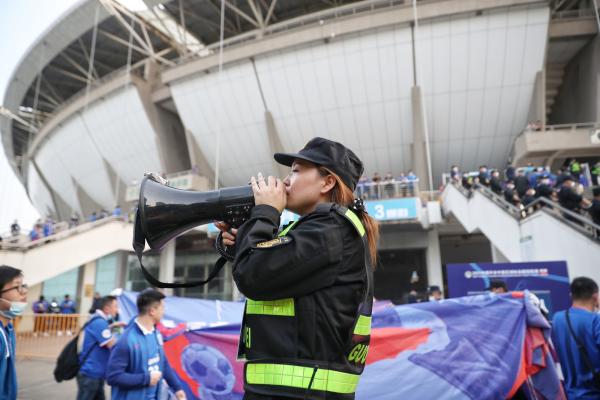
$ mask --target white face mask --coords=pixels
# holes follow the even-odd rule
[[[26,302],[11,302],[5,299],[0,299],[1,300],[10,304],[10,306],[9,310],[4,311],[0,311],[0,315],[4,316],[5,318],[12,319],[21,315],[22,315],[28,303]]]

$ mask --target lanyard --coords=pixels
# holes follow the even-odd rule
[[[6,351],[5,358],[7,358],[7,360],[10,356],[10,346],[7,335],[5,331],[3,326],[0,323],[0,331],[6,345]]]

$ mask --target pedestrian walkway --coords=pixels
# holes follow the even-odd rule
[[[18,400],[64,400],[75,399],[77,394],[77,385],[75,379],[69,381],[58,383],[54,380],[53,373],[55,364],[54,361],[34,359],[20,358],[17,361],[17,372],[19,389]],[[105,391],[106,398],[110,398],[110,389],[106,386]]]

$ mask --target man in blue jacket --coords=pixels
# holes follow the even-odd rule
[[[599,287],[592,279],[584,277],[575,278],[570,286],[572,301],[572,307],[565,311],[556,312],[553,319],[552,339],[558,355],[563,373],[566,392],[569,400],[591,400],[600,398],[600,384],[594,375],[600,374],[600,316],[597,312],[599,304]],[[578,342],[582,345],[583,349],[579,348]]]
[[[138,317],[126,329],[111,352],[107,370],[107,383],[112,386],[112,400],[158,400],[164,398],[163,377],[171,389],[175,393],[178,400],[186,400],[186,394],[181,388],[180,381],[170,366],[163,350],[163,342],[162,337],[155,327],[164,315],[164,295],[155,289],[148,289],[141,292],[137,299]]]
[[[0,399],[5,400],[15,400],[17,397],[17,384],[15,364],[15,335],[12,320],[21,315],[27,304],[27,285],[23,283],[23,275],[21,270],[8,266],[2,265],[0,268]]]
[[[61,313],[64,314],[75,314],[76,312],[76,307],[75,303],[72,299],[71,301],[70,295],[66,294],[63,301],[62,301],[60,305]]]
[[[118,302],[116,297],[112,296],[106,296],[101,299],[100,307],[94,314],[84,330],[84,337],[82,349],[80,353],[80,369],[77,377],[78,391],[77,400],[104,400],[104,383],[107,365],[111,347],[116,343],[116,338],[111,331],[111,326],[108,321],[118,313]]]

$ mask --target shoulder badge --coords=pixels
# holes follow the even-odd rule
[[[292,241],[292,238],[285,236],[277,238],[264,242],[259,243],[255,246],[258,248],[269,248],[284,244],[286,244]]]

